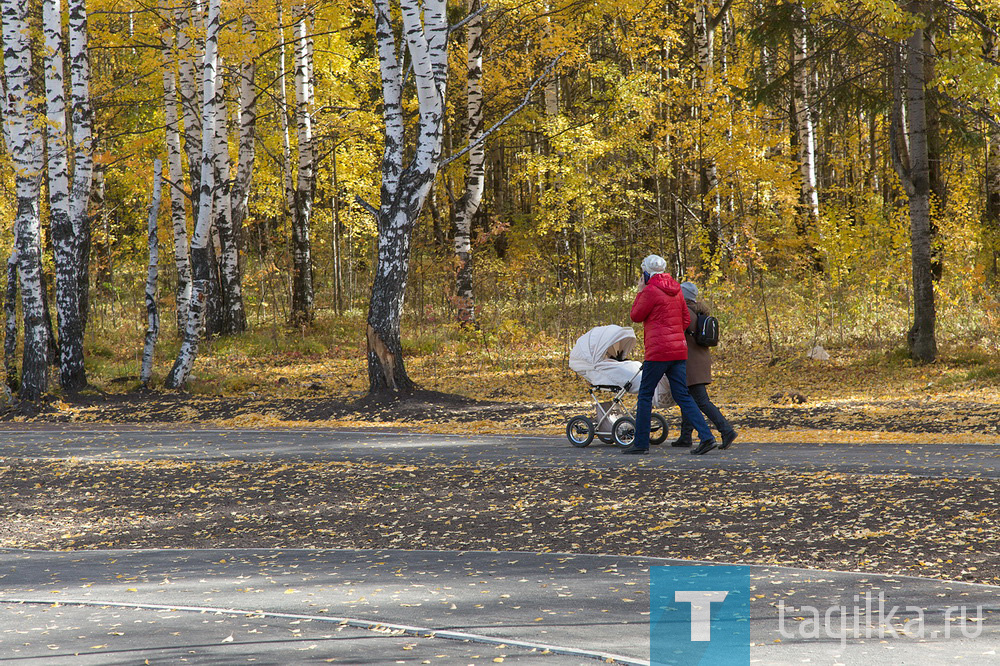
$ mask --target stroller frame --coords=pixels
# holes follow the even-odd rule
[[[605,442],[610,443],[615,442],[614,427],[619,419],[632,416],[625,407],[623,397],[631,390],[632,383],[641,371],[641,369],[633,375],[631,379],[622,386],[601,384],[597,385],[590,385],[589,394],[594,403],[596,419],[595,426],[595,435]],[[598,398],[598,393],[609,392],[613,394],[610,402],[601,402]]]

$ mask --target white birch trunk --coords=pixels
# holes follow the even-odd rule
[[[90,93],[89,33],[86,0],[68,0],[69,16],[68,22],[70,81],[70,91],[73,162],[72,183],[70,189],[70,214],[74,235],[74,250],[79,271],[78,281],[78,308],[81,324],[81,337],[86,327],[89,298],[89,265],[91,226],[91,204],[94,187],[93,135],[92,122],[93,115]]]
[[[295,69],[296,125],[298,158],[296,186],[292,211],[293,288],[292,297],[292,322],[300,325],[310,322],[313,317],[313,294],[310,229],[314,187],[312,131],[310,80],[311,67],[306,8],[301,6],[295,28],[294,65]]]
[[[246,318],[242,296],[238,245],[232,222],[231,199],[230,160],[228,142],[227,106],[223,92],[223,86],[216,86],[216,115],[214,140],[216,193],[215,198],[215,228],[218,234],[216,244],[219,250],[219,269],[221,281],[223,311],[223,332],[227,334],[237,334],[246,330]]]
[[[250,14],[244,14],[242,28],[247,46],[240,72],[239,95],[239,133],[238,166],[231,199],[232,219],[237,248],[243,248],[243,227],[248,214],[249,194],[254,172],[257,107],[257,96],[254,86],[256,70],[256,41],[257,27]]]
[[[809,55],[805,26],[807,19],[804,5],[798,4],[795,9],[797,26],[793,32],[793,86],[795,94],[794,98],[800,177],[800,198],[809,222],[809,228],[814,228],[819,216],[819,207],[817,187],[815,139],[814,118],[808,61]]]
[[[378,262],[370,299],[367,333],[370,392],[411,391],[414,385],[406,373],[400,341],[400,322],[408,275],[411,232],[440,164],[444,115],[444,99],[447,76],[447,25],[445,0],[401,0],[402,32],[414,73],[419,109],[419,122],[411,160],[404,169],[404,123],[402,111],[402,80],[388,0],[374,0],[376,34],[384,103],[385,143],[382,165],[381,199],[377,217],[379,237]]]
[[[27,18],[27,4],[16,0],[2,0],[2,30],[7,93],[4,119],[9,139],[15,175],[15,193],[17,204],[15,221],[19,276],[21,285],[24,338],[20,398],[30,401],[38,400],[48,388],[48,351],[49,343],[43,299],[43,287],[41,269],[39,200],[41,175],[43,167],[43,145],[38,120],[29,107],[31,97],[32,55],[29,41],[30,29]]]
[[[702,264],[707,270],[712,264],[712,258],[718,246],[721,229],[721,212],[722,208],[717,171],[717,165],[713,155],[704,153],[706,141],[703,139],[698,142],[701,155],[701,210],[703,230],[707,237],[707,255],[702,257]],[[712,16],[706,0],[701,0],[696,7],[694,19],[695,42],[702,92],[706,99],[713,100],[716,91],[715,80],[714,38],[717,19]]]
[[[6,282],[4,308],[5,314],[5,331],[4,350],[5,384],[9,390],[14,391],[18,390],[18,375],[16,357],[18,333],[16,305],[17,291],[17,271],[18,261],[16,227],[14,245],[6,265]]]
[[[220,0],[210,0],[206,29],[205,52],[203,67],[203,132],[200,180],[200,193],[198,199],[198,215],[191,244],[191,254],[193,277],[193,289],[183,341],[177,358],[165,382],[167,388],[179,388],[185,385],[189,377],[199,346],[204,319],[204,307],[210,279],[210,238],[212,222],[213,199],[216,192],[213,167],[214,147],[209,138],[214,134],[217,68],[218,37],[220,22]]]
[[[178,23],[177,41],[179,54],[179,68],[180,98],[183,115],[183,143],[188,162],[192,210],[196,214],[199,204],[198,200],[201,190],[199,182],[201,167],[202,146],[201,141],[203,132],[201,120],[197,71],[199,61],[204,62],[204,52],[197,37],[202,9],[201,0],[194,0],[182,4],[177,11]]]
[[[179,335],[183,333],[191,294],[191,271],[189,254],[185,198],[182,189],[184,181],[176,84],[175,61],[177,54],[173,46],[173,31],[169,24],[164,32],[164,41],[167,47],[164,52],[163,82],[165,117],[165,134],[170,198],[174,262],[177,274],[177,280],[175,296],[176,304],[176,318]]]
[[[48,168],[50,223],[55,262],[57,319],[59,335],[59,357],[60,379],[63,388],[72,391],[82,389],[87,384],[83,351],[83,330],[80,312],[80,264],[78,235],[85,219],[74,219],[71,209],[71,194],[68,156],[71,138],[66,123],[66,110],[64,68],[65,53],[62,31],[62,8],[60,0],[45,0],[43,4],[43,28],[45,47],[45,73],[48,149]]]
[[[148,387],[152,373],[154,351],[159,332],[159,315],[157,305],[157,284],[159,264],[157,217],[158,217],[161,195],[162,162],[158,159],[154,161],[153,189],[148,220],[148,243],[149,261],[147,275],[145,295],[145,301],[147,313],[147,325],[141,371],[140,380],[143,387]]]
[[[481,82],[482,70],[482,17],[477,14],[481,11],[481,0],[468,0],[468,13],[475,16],[466,24],[467,68],[467,96],[466,139],[471,148],[469,152],[469,162],[464,193],[458,203],[455,216],[454,248],[458,265],[456,284],[457,318],[462,325],[475,324],[475,302],[472,275],[471,223],[481,204],[485,179],[485,147],[482,141],[483,94]]]
[[[276,0],[279,31],[280,46],[278,56],[278,67],[279,97],[277,101],[279,125],[282,133],[282,142],[283,155],[282,170],[286,207],[290,213],[294,208],[294,196],[295,188],[292,176],[292,163],[290,141],[287,82],[287,71],[282,0]]]

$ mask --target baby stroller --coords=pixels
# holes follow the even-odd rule
[[[610,325],[593,328],[578,339],[569,356],[569,367],[590,384],[589,393],[594,403],[596,414],[594,419],[582,415],[572,417],[567,424],[566,433],[570,443],[577,447],[587,447],[596,436],[606,443],[614,443],[621,447],[629,447],[635,439],[635,420],[624,407],[623,398],[627,393],[638,393],[641,380],[642,362],[627,360],[636,342],[636,336],[631,328]],[[660,444],[667,438],[667,423],[660,414],[652,413],[650,427],[650,444]],[[664,378],[658,386],[654,398],[654,405],[659,405],[663,396],[669,396],[669,386]],[[610,393],[610,400],[600,401],[600,393]]]

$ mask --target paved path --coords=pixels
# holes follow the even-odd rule
[[[381,663],[593,663],[596,658],[630,665],[649,662],[649,566],[693,563],[617,556],[471,552],[294,550],[0,551],[0,660],[30,664],[118,664],[187,662],[196,664]],[[352,460],[614,468],[630,464],[665,469],[729,468],[1000,478],[1000,456],[990,446],[736,444],[732,450],[699,457],[664,446],[639,461],[603,444],[575,450],[562,438],[467,437],[313,430],[249,431],[49,427],[0,430],[0,458],[251,460]],[[757,589],[751,618],[754,664],[855,664],[1000,663],[1000,588],[906,577],[753,567]],[[911,607],[895,617],[897,623],[923,613],[926,630],[922,638],[878,634],[861,626],[843,639],[779,634],[777,606],[853,607],[864,594],[884,594],[889,606]],[[948,607],[983,607],[981,623],[957,623]]]
[[[303,661],[344,663],[489,663],[498,658],[511,662],[569,664],[609,658],[624,664],[643,664],[648,658],[649,566],[691,562],[612,556],[474,552],[290,550],[84,551],[66,553],[0,551],[0,650],[5,658],[37,663],[167,663],[186,657],[194,663],[293,663]],[[757,663],[927,664],[963,657],[966,663],[1000,662],[1000,588],[911,578],[825,572],[775,567],[753,567],[756,591],[751,634],[757,644],[750,654]],[[925,612],[926,639],[864,637],[815,641],[779,635],[777,602],[798,607],[856,606],[853,595],[884,594],[887,605],[918,606]],[[964,638],[955,624],[950,639],[943,638],[947,606],[985,606],[982,635]]]
[[[727,469],[815,471],[932,476],[1000,478],[1000,448],[992,445],[846,444],[749,444],[738,442],[728,451],[713,451],[704,456],[690,456],[688,450],[659,446],[647,457],[622,456],[616,447],[596,442],[582,449],[572,447],[563,437],[456,436],[381,432],[355,432],[318,429],[298,430],[239,430],[122,428],[90,428],[0,429],[0,458],[77,458],[85,460],[133,459],[242,460],[290,459],[343,461],[352,460],[451,464],[458,463],[515,465],[533,467],[592,467],[609,468],[637,465],[673,469],[723,468]]]

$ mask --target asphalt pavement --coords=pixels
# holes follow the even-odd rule
[[[634,465],[670,469],[788,470],[802,472],[828,471],[863,474],[1000,478],[1000,447],[981,444],[897,444],[877,443],[855,444],[736,443],[726,451],[714,450],[703,456],[691,456],[688,450],[663,445],[652,447],[648,457],[623,456],[615,446],[596,441],[586,448],[574,448],[564,437],[470,436],[422,434],[378,431],[348,431],[323,429],[281,430],[146,428],[49,428],[0,429],[0,458],[23,458],[99,460],[277,460],[393,462],[397,463],[503,465],[529,467],[610,468]]]
[[[600,555],[497,552],[234,549],[230,550],[48,551],[0,550],[0,660],[31,664],[165,664],[416,663],[449,664],[525,663],[566,664],[595,663],[645,664],[650,662],[650,566],[697,566],[691,561]],[[122,428],[44,428],[0,430],[0,459],[153,460],[307,460],[613,468],[631,464],[666,469],[714,468],[998,478],[1000,458],[992,447],[979,445],[855,445],[737,444],[727,451],[692,457],[684,450],[661,447],[639,460],[600,443],[578,450],[560,438],[467,437],[376,432]],[[754,566],[750,618],[751,664],[860,664],[1000,663],[1000,587],[908,577]],[[857,611],[860,600],[876,597],[897,611],[883,622]],[[855,609],[853,625],[831,633],[829,609]],[[919,631],[900,632],[900,627],[920,617]],[[671,663],[659,653],[653,663]]]

